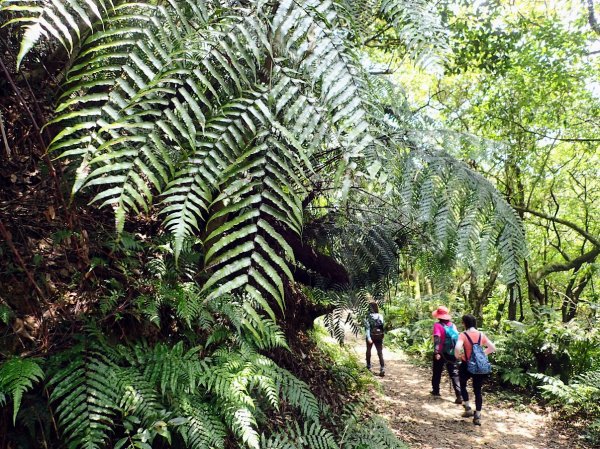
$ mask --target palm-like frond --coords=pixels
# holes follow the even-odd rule
[[[55,404],[60,426],[69,445],[73,447],[102,448],[105,444],[114,430],[110,424],[118,413],[118,393],[115,389],[116,379],[114,375],[113,364],[100,353],[80,345],[64,355],[65,366],[58,370],[50,379],[48,384],[52,389],[50,400]]]
[[[398,37],[404,44],[409,54],[423,65],[438,64],[447,50],[448,46],[446,29],[442,26],[439,13],[436,9],[436,3],[425,0],[382,0],[380,6],[380,13],[388,22],[392,24]]]
[[[23,395],[26,391],[32,388],[32,386],[44,378],[44,374],[38,363],[34,359],[11,358],[3,362],[0,366],[0,405],[4,405],[7,395],[12,396],[13,402],[13,424],[16,420],[16,417],[20,406]]]
[[[4,9],[26,15],[18,18],[29,26],[21,54],[30,50],[36,30],[43,30],[48,38],[57,39],[74,55],[54,122],[60,129],[50,148],[80,162],[73,190],[95,190],[93,201],[114,208],[118,232],[122,230],[126,213],[147,211],[158,194],[164,224],[173,236],[176,257],[180,254],[186,237],[205,234],[205,263],[211,275],[203,289],[210,299],[240,290],[262,306],[271,297],[282,307],[284,286],[292,277],[293,253],[282,235],[282,229],[300,233],[303,225],[302,199],[307,195],[320,149],[329,148],[338,161],[329,174],[348,187],[357,156],[367,155],[374,174],[388,161],[389,153],[379,162],[383,146],[372,131],[388,126],[389,119],[371,93],[374,85],[360,63],[359,47],[343,30],[347,30],[354,7],[345,2],[283,0],[275,9],[257,1],[223,8],[207,0],[173,0],[160,5],[132,3],[106,4],[89,0],[71,0],[65,4],[48,0],[40,5],[6,2]],[[457,162],[426,154],[426,171],[404,159],[404,170],[410,172],[399,191],[406,204],[412,204],[405,194],[417,195],[411,184],[419,185],[419,223],[435,223],[435,233],[445,241],[457,241],[459,255],[481,248],[485,257],[493,240],[499,241],[507,283],[516,281],[516,262],[523,252],[515,237],[521,234],[512,213],[485,184]],[[443,31],[431,5],[421,0],[389,0],[378,2],[363,2],[357,22],[364,24],[370,10],[389,21],[410,50],[420,54],[430,46],[441,48]],[[480,199],[469,203],[481,208],[465,218],[456,209],[465,188]],[[448,163],[457,167],[457,187],[435,196],[448,174]],[[493,227],[484,218],[491,206],[500,218]]]
[[[365,448],[380,449],[406,449],[407,446],[400,441],[394,434],[383,419],[375,416],[365,420],[361,420],[354,418],[347,419],[345,423],[346,431],[344,434],[343,446],[352,449],[361,449]]]
[[[293,279],[294,251],[284,235],[302,235],[305,209],[318,185],[327,182],[343,188],[335,193],[336,201],[346,198],[356,170],[366,168],[373,180],[380,171],[387,176],[386,187],[375,190],[391,204],[400,204],[407,213],[388,222],[359,226],[362,216],[345,217],[355,238],[344,245],[332,245],[332,252],[349,267],[354,289],[383,291],[386,279],[397,271],[398,223],[435,228],[444,246],[456,246],[462,256],[479,251],[483,259],[498,245],[508,274],[523,250],[515,239],[521,229],[507,205],[482,181],[457,162],[427,153],[418,164],[403,160],[406,175],[389,182],[397,168],[388,162],[402,153],[406,140],[389,142],[390,114],[379,104],[377,85],[364,71],[359,43],[373,12],[393,24],[404,45],[415,55],[425,55],[441,33],[429,3],[423,0],[370,1],[284,0],[275,4],[256,0],[226,3],[209,0],[167,0],[159,3],[100,0],[3,0],[1,9],[26,26],[18,61],[19,65],[38,40],[57,41],[71,54],[51,127],[56,133],[49,149],[75,165],[73,192],[87,191],[97,205],[114,209],[117,233],[122,233],[127,215],[158,211],[171,238],[175,262],[180,261],[190,242],[202,248],[204,260],[190,261],[205,274],[201,287],[189,282],[178,285],[166,276],[173,261],[165,251],[148,268],[166,285],[139,299],[139,311],[153,322],[158,322],[160,308],[169,307],[177,324],[209,335],[193,348],[181,341],[113,347],[107,344],[79,345],[58,361],[48,383],[61,427],[71,447],[102,447],[124,427],[109,424],[126,416],[138,421],[140,433],[163,421],[174,426],[176,435],[189,447],[221,446],[228,437],[241,446],[336,448],[333,436],[318,423],[320,404],[307,386],[259,352],[287,346],[275,319],[274,303],[284,310],[286,286]],[[298,409],[304,422],[268,439],[258,435],[262,408],[278,410],[281,401]],[[34,369],[22,380],[2,390],[16,398],[41,376]],[[365,296],[340,294],[339,305],[352,302],[361,312],[365,307]],[[381,447],[394,445],[385,436]],[[490,209],[495,220],[484,219]]]
[[[59,7],[53,2],[19,9],[31,13],[26,22],[51,29],[49,34],[75,53],[53,124],[61,127],[50,149],[79,162],[73,192],[86,188],[97,191],[92,201],[114,209],[118,233],[122,230],[126,213],[147,211],[158,193],[165,225],[173,235],[176,255],[180,254],[185,237],[208,230],[206,262],[212,274],[205,287],[210,298],[243,289],[258,302],[265,296],[273,298],[282,306],[283,286],[291,274],[293,255],[278,229],[283,227],[299,234],[303,223],[301,197],[305,194],[315,149],[331,144],[346,152],[345,164],[372,142],[358,56],[335,31],[339,20],[334,3],[282,1],[274,11],[259,3],[221,9],[209,2],[172,0],[163,5],[125,3],[103,8],[90,1],[74,0],[61,7],[64,15],[77,13],[83,18],[98,9],[100,22],[87,27],[85,33],[75,26],[43,21],[56,14]],[[68,45],[63,38],[67,33],[79,37],[78,45]],[[29,43],[24,43],[23,54],[29,49]],[[6,9],[18,9],[10,3]]]
[[[301,428],[297,423],[295,426],[290,426],[279,433],[271,436],[270,438],[262,437],[260,449],[306,449],[310,448],[321,449],[338,449],[339,447],[331,433],[314,422]]]
[[[429,230],[429,234],[434,240],[437,254],[447,254],[450,248],[458,259],[482,271],[498,255],[501,261],[501,270],[504,282],[511,284],[519,284],[521,272],[521,262],[526,252],[524,235],[521,223],[515,212],[486,179],[470,169],[463,163],[441,152],[415,152],[410,153],[402,167],[402,173],[398,178],[399,206],[405,215],[422,227]]]

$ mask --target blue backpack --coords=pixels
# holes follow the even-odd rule
[[[467,370],[472,374],[489,374],[491,371],[491,365],[486,354],[481,346],[481,331],[477,343],[473,343],[467,332],[464,333],[472,346],[472,351],[469,359],[467,362]]]
[[[454,351],[456,343],[458,339],[458,333],[455,327],[450,324],[448,325],[442,325],[444,329],[445,333],[445,337],[443,349],[443,352],[445,355],[454,356]]]

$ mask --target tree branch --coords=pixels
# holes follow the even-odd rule
[[[18,250],[15,246],[13,242],[12,237],[4,225],[2,221],[0,221],[0,235],[2,236],[6,243],[13,253],[18,264],[21,268],[25,274],[31,285],[36,292],[38,296],[43,303],[48,306],[49,304],[44,293],[35,280],[32,272],[27,268],[26,264]],[[37,309],[35,312],[42,314]]]
[[[567,142],[600,142],[600,139],[596,138],[561,138],[557,136],[551,136],[535,131],[531,130],[527,128],[522,124],[518,122],[512,121],[512,125],[513,124],[521,128],[525,132],[531,134],[536,135],[543,138],[552,139],[556,141]]]
[[[569,271],[573,269],[577,269],[584,264],[593,262],[600,253],[600,245],[590,251],[566,263],[559,263],[549,264],[541,268],[534,273],[533,272],[532,279],[536,282],[552,273],[558,272]]]
[[[594,236],[577,225],[567,220],[556,217],[553,217],[542,212],[537,211],[529,208],[513,205],[512,207],[517,210],[528,213],[535,216],[554,222],[561,224],[570,228],[592,243],[596,248],[600,248],[600,240]]]
[[[597,21],[595,16],[594,1],[592,0],[587,0],[588,14],[588,21],[592,29],[595,33],[600,34],[600,26]]]
[[[383,28],[380,30],[374,35],[366,39],[363,43],[363,45],[367,45],[370,42],[376,39],[386,32],[392,28],[392,25],[388,25],[388,26]]]
[[[293,249],[296,259],[309,270],[316,273],[324,278],[329,280],[332,284],[341,286],[346,285],[350,282],[349,275],[345,267],[332,257],[318,252],[312,247],[304,242],[299,235],[292,231],[279,227],[278,231]],[[309,273],[302,269],[300,272],[296,273],[298,276],[297,280],[307,285],[313,285],[314,281]]]

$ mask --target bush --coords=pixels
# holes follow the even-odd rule
[[[566,385],[572,379],[600,366],[600,337],[596,329],[586,329],[576,322],[565,323],[548,321],[542,321],[532,325],[527,325],[517,322],[505,322],[505,334],[496,337],[498,350],[494,359],[501,379],[508,384],[524,387],[530,386],[534,382],[528,373],[539,373],[552,376],[558,376]]]

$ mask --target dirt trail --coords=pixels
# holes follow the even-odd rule
[[[471,419],[461,418],[462,406],[454,404],[454,395],[450,390],[448,377],[445,371],[442,380],[442,399],[435,399],[429,395],[431,388],[431,371],[410,364],[404,355],[384,348],[384,356],[386,364],[386,377],[380,379],[384,396],[379,413],[388,419],[391,427],[401,439],[408,443],[412,449],[566,449],[581,449],[588,448],[578,435],[569,436],[558,430],[550,417],[542,412],[538,413],[528,407],[521,411],[516,409],[514,404],[494,399],[484,391],[484,403],[481,427],[474,426]],[[363,339],[349,342],[360,359],[364,361],[365,347]],[[378,367],[377,355],[373,349],[373,366]],[[472,391],[469,384],[469,392],[472,397]]]

